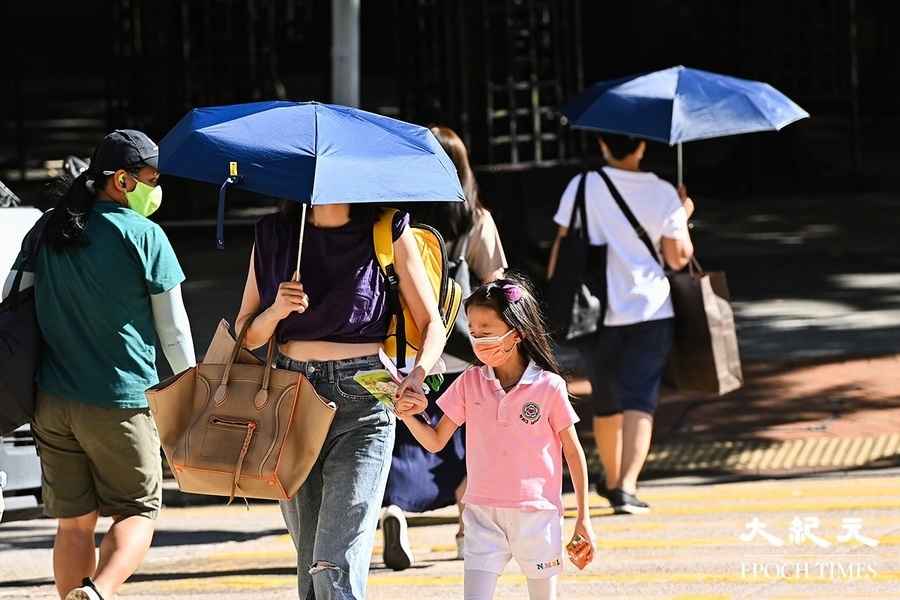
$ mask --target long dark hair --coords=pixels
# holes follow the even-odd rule
[[[89,244],[86,231],[91,212],[97,198],[97,192],[105,187],[108,176],[95,174],[85,171],[74,179],[68,173],[52,181],[45,190],[45,194],[54,204],[54,209],[47,222],[46,241],[54,251],[59,252],[72,248],[85,246]]]
[[[417,203],[408,208],[416,220],[437,227],[447,240],[456,240],[467,234],[473,226],[475,212],[483,207],[480,201],[477,183],[469,161],[468,152],[462,139],[451,129],[445,126],[431,126],[431,131],[455,165],[465,198],[465,202],[439,202]]]
[[[482,285],[473,292],[465,302],[466,311],[472,306],[480,306],[493,309],[507,325],[516,330],[522,338],[521,347],[528,359],[536,363],[541,369],[560,375],[561,370],[552,348],[551,341],[539,303],[536,298],[533,286],[526,277],[515,274],[507,274],[504,278]],[[510,285],[520,289],[520,297],[512,302],[507,295]]]

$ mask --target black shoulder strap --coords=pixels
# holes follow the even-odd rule
[[[663,262],[656,251],[648,234],[631,210],[605,171],[601,168],[599,172],[610,192],[614,200],[629,222],[639,238],[644,244],[651,255],[654,259],[664,266]]]
[[[47,224],[51,211],[47,211],[33,226],[26,235],[23,240],[20,250],[19,257],[23,255],[27,257],[20,264],[13,281],[9,296],[19,295],[22,279],[25,271],[29,271],[34,272],[35,267],[34,264],[42,243],[43,243]]]
[[[585,193],[585,185],[587,172],[583,172],[580,176],[569,224],[569,235],[574,231],[578,232],[579,236],[588,239],[587,229],[586,204]],[[575,218],[577,214],[579,216],[580,228],[575,229]]]

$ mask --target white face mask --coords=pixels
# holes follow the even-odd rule
[[[516,330],[512,329],[506,333],[500,336],[475,337],[471,334],[469,335],[472,345],[485,345],[496,344],[501,342],[507,337],[512,334]]]

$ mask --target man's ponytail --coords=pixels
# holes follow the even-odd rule
[[[105,186],[107,176],[94,174],[87,170],[74,179],[67,174],[51,182],[47,191],[48,196],[55,201],[55,207],[47,224],[46,241],[55,252],[61,252],[70,248],[86,246],[89,242],[86,235],[86,230],[89,218],[97,197],[97,192]]]

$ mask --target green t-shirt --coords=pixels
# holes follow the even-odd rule
[[[35,296],[38,321],[45,343],[38,375],[38,385],[48,393],[102,407],[142,408],[147,406],[145,390],[159,382],[155,366],[156,336],[150,295],[166,292],[182,282],[185,277],[169,241],[159,226],[130,209],[111,202],[98,201],[92,211],[86,230],[88,245],[58,253],[47,247],[42,247],[35,263]]]

